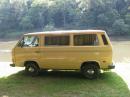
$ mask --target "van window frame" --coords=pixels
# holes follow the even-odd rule
[[[95,33],[83,33],[79,34],[81,33],[73,34],[73,46],[76,47],[99,47],[101,44],[99,34],[96,34],[99,32]],[[87,34],[85,35],[91,34],[95,34],[98,39],[98,44],[96,45],[75,45],[74,42],[74,36],[77,35],[83,35]]]
[[[69,34],[44,34],[41,39],[42,39],[42,46],[47,47],[67,47],[71,46],[71,35]],[[67,45],[46,45],[45,42],[45,37],[48,36],[69,36],[69,44]]]
[[[41,40],[39,36],[40,35],[23,35],[16,45],[16,47],[25,48],[36,48],[40,47],[41,43],[40,40]],[[27,37],[25,36],[33,36],[38,38],[39,39],[38,46],[29,46],[25,47],[22,45],[23,46],[18,46],[20,42],[25,38],[23,37]]]
[[[106,34],[101,34],[101,36],[102,42],[104,46],[108,46],[109,44],[108,38],[107,38]],[[106,45],[103,38],[104,35],[105,40],[107,43]]]

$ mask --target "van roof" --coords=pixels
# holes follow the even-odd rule
[[[78,33],[105,33],[105,31],[103,30],[61,30],[59,31],[50,31],[40,32],[36,32],[24,34],[25,35],[32,35],[45,34],[66,34],[75,33],[73,34]]]

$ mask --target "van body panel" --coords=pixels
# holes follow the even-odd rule
[[[40,57],[39,53],[36,53],[41,49],[37,48],[22,48],[18,47],[14,49],[15,57],[15,61],[18,66],[22,66],[23,67],[25,62],[28,61],[34,61],[39,63],[40,59]]]
[[[78,32],[74,33],[73,31],[67,31],[67,33],[59,33],[61,32],[55,33],[57,32],[51,33],[41,33],[25,34],[25,36],[38,36],[39,40],[39,45],[35,47],[18,47],[19,42],[15,47],[14,47],[12,55],[13,59],[13,63],[17,66],[23,67],[25,62],[28,61],[35,61],[38,65],[40,68],[45,69],[80,69],[82,64],[82,63],[91,61],[96,62],[99,64],[100,69],[107,69],[112,63],[112,46],[110,42],[109,38],[105,32],[104,31],[100,31],[100,34],[99,31],[91,30],[94,32],[87,30],[87,32],[84,31],[81,33],[76,30]],[[90,46],[75,46],[74,43],[74,35],[78,35],[82,34],[96,34],[98,38],[99,43],[98,45]],[[69,35],[70,37],[69,45],[65,46],[46,46],[45,43],[45,36],[53,36],[54,34],[57,35]],[[105,35],[108,42],[108,45],[104,45],[101,35]]]
[[[101,68],[107,68],[107,65],[105,64],[109,64],[113,63],[109,60],[111,60],[111,53],[110,55],[111,49],[109,49],[105,47],[43,47],[40,52],[41,56],[40,58],[41,58],[40,64],[41,63],[43,64],[43,68],[61,69],[79,69],[82,63],[85,62],[90,61],[94,61],[100,63],[101,65],[102,63]]]

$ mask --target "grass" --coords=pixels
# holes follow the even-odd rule
[[[14,74],[8,77],[0,78],[0,97],[128,97],[130,96],[130,92],[126,84],[122,79],[122,78],[117,75],[116,73],[112,72],[106,72],[103,74],[101,74],[100,78],[95,80],[89,80],[84,78],[80,73],[76,72],[69,72],[71,71],[63,72],[56,71],[50,72],[42,72],[39,77],[34,77],[26,76],[23,71],[18,72],[20,73]]]

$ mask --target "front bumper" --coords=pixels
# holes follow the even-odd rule
[[[10,64],[11,67],[15,67],[15,64]]]
[[[110,66],[109,64],[108,69],[114,69],[115,67],[115,65],[113,64],[111,65]]]

